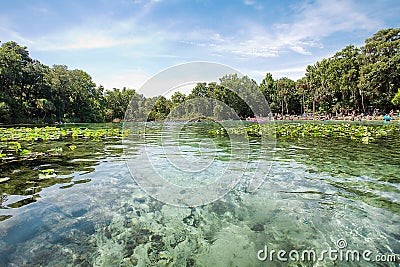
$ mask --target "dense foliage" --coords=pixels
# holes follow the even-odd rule
[[[366,39],[364,47],[359,48],[349,45],[332,57],[318,62],[311,66],[307,66],[307,71],[305,77],[296,83],[297,93],[303,97],[302,104],[305,110],[316,112],[343,112],[350,111],[367,112],[369,107],[378,108],[386,112],[388,112],[399,104],[391,101],[400,87],[400,56],[399,52],[400,44],[400,28],[377,31],[371,38]]]
[[[400,87],[400,28],[377,31],[371,38],[366,39],[364,46],[360,48],[350,45],[341,50],[331,57],[317,62],[313,65],[307,66],[306,73],[304,77],[294,82],[287,78],[273,80],[272,75],[268,73],[259,87],[267,99],[273,112],[278,113],[302,113],[306,112],[319,113],[346,113],[352,111],[360,113],[370,113],[375,107],[385,112],[400,106],[399,95],[395,96]]]
[[[30,57],[27,47],[23,47],[14,42],[6,42],[0,48],[0,122],[9,122],[13,123],[24,122],[54,122],[58,121],[95,122],[107,121],[116,118],[123,118],[124,111],[135,91],[126,89],[120,90],[105,91],[101,85],[97,87],[89,74],[81,70],[69,70],[65,65],[56,65],[49,67]]]
[[[295,81],[285,77],[275,80],[268,72],[260,85],[246,76],[227,75],[221,78],[219,83],[199,83],[188,96],[177,92],[169,99],[162,97],[146,98],[130,88],[107,90],[102,86],[96,86],[89,74],[81,70],[69,70],[66,66],[56,65],[49,67],[30,57],[27,48],[11,41],[2,44],[0,48],[0,123],[73,121],[80,122],[94,122],[111,121],[115,119],[123,119],[128,105],[132,99],[131,111],[135,118],[147,118],[147,120],[160,120],[166,118],[170,112],[187,100],[199,97],[213,98],[224,103],[235,111],[239,117],[253,116],[252,112],[242,99],[227,88],[258,88],[268,101],[272,112],[283,114],[320,113],[344,113],[352,111],[363,113],[371,112],[375,108],[387,112],[400,106],[400,28],[379,31],[365,41],[365,45],[359,48],[349,45],[331,57],[307,66],[305,77]],[[223,106],[208,102],[211,116],[218,118],[223,113]],[[192,115],[197,112],[187,104],[180,112]]]

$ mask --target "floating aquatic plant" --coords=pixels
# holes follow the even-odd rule
[[[377,141],[377,139],[392,136],[398,136],[400,132],[400,127],[397,125],[358,125],[345,123],[345,124],[302,123],[301,123],[287,123],[283,124],[275,124],[274,126],[277,139],[298,138],[314,138],[312,137],[321,138],[344,138],[358,142],[366,143],[366,144]],[[215,136],[227,136],[231,134],[238,135],[246,135],[250,137],[260,137],[270,135],[272,129],[270,124],[250,124],[252,125],[242,126],[234,128],[209,130],[208,134]]]
[[[41,170],[39,174],[39,179],[44,179],[53,178],[57,176],[54,169],[44,169],[46,170]]]
[[[28,141],[32,142],[37,141],[56,140],[64,137],[83,138],[97,139],[104,138],[122,137],[128,134],[127,130],[124,130],[120,128],[98,129],[80,128],[75,127],[71,128],[62,128],[51,126],[47,126],[45,127],[20,127],[4,128],[0,128],[0,141],[7,141],[15,145],[21,141]]]
[[[99,129],[79,128],[62,128],[50,126],[45,127],[22,127],[0,128],[0,158],[3,162],[7,161],[32,157],[36,158],[36,157],[44,155],[59,155],[64,151],[62,147],[54,147],[45,151],[33,151],[27,148],[36,143],[45,143],[63,140],[70,137],[73,140],[83,140],[96,141],[105,140],[111,138],[121,138],[128,135],[128,130],[124,130],[120,128]],[[77,147],[76,145],[72,144],[68,146],[70,151],[74,151]]]

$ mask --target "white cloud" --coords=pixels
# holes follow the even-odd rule
[[[306,55],[312,55],[310,48],[323,48],[323,39],[337,32],[353,32],[359,30],[375,30],[381,27],[380,22],[370,18],[362,12],[362,9],[354,4],[351,0],[342,0],[332,1],[319,0],[311,2],[304,2],[291,6],[293,13],[293,19],[290,23],[280,24],[275,24],[270,28],[254,22],[245,21],[241,21],[242,29],[237,31],[236,35],[231,35],[215,32],[204,34],[205,31],[198,31],[199,34],[190,35],[187,41],[198,46],[208,46],[212,50],[218,52],[222,52],[235,54],[240,57],[246,56],[265,57],[275,57],[285,52],[292,51],[299,54]],[[244,5],[254,5],[257,1],[249,0],[245,0]],[[214,36],[219,37],[205,40],[200,36]]]
[[[306,71],[306,67],[304,66],[298,66],[300,67],[295,67],[279,69],[275,69],[255,70],[250,70],[246,72],[246,75],[248,75],[256,80],[256,81],[261,82],[267,73],[271,73],[274,78],[274,79],[278,79],[282,77],[288,77],[293,80],[295,80],[299,79],[303,77]]]
[[[88,22],[87,24],[81,25],[78,27],[72,27],[67,30],[53,33],[45,34],[41,36],[33,37],[24,37],[17,31],[9,29],[11,28],[0,27],[0,32],[16,41],[29,46],[30,49],[41,51],[66,50],[93,49],[114,47],[122,45],[135,44],[139,44],[145,42],[145,40],[134,35],[130,35],[126,33],[126,28],[128,26],[121,22],[113,23],[104,22],[107,26],[101,25],[99,26],[94,23]],[[130,26],[134,27],[134,23],[130,22]]]
[[[34,50],[81,50],[101,48],[112,48],[113,53],[117,54],[122,49],[125,57],[130,59],[140,57],[150,61],[157,59],[170,57],[172,58],[181,57],[181,61],[194,57],[207,59],[218,56],[224,61],[233,57],[235,60],[260,58],[265,60],[278,62],[280,56],[290,56],[294,53],[309,56],[308,59],[315,59],[311,55],[316,48],[322,48],[326,38],[336,33],[376,30],[382,26],[379,21],[370,18],[364,13],[363,8],[358,6],[351,0],[326,1],[322,0],[300,2],[289,7],[291,15],[284,19],[285,23],[278,23],[271,25],[250,18],[246,20],[242,17],[236,21],[232,17],[231,26],[240,25],[230,33],[227,29],[229,25],[224,27],[224,32],[208,28],[203,24],[195,27],[180,18],[173,18],[168,21],[151,21],[148,16],[158,1],[130,0],[137,4],[135,12],[131,17],[119,19],[97,16],[88,16],[86,20],[58,32],[45,32],[42,36],[32,37],[18,32],[10,19],[6,17],[0,17],[0,35],[5,36],[23,44]],[[108,88],[125,86],[138,89],[150,76],[146,73],[139,70],[123,71],[118,74],[110,74],[118,71],[117,67],[109,70],[110,75],[95,80]],[[262,78],[266,72],[270,72],[275,76],[287,76],[293,79],[302,77],[305,69],[293,68],[285,68],[275,63],[276,70],[270,69],[257,75]],[[253,0],[243,0],[243,4],[253,8],[261,2]],[[190,49],[180,50],[183,43],[187,44]]]
[[[234,33],[219,32],[205,28],[186,28],[181,24],[164,25],[160,28],[155,26],[150,23],[144,24],[146,16],[159,1],[136,0],[133,2],[141,6],[140,12],[129,18],[119,21],[101,17],[92,17],[77,27],[73,27],[61,32],[48,34],[32,39],[22,38],[18,32],[13,32],[14,39],[22,42],[37,50],[71,50],[105,48],[115,47],[123,45],[141,45],[145,52],[149,50],[149,46],[156,47],[161,47],[181,42],[208,49],[210,54],[233,54],[240,58],[251,57],[275,57],[289,51],[304,55],[311,55],[311,48],[322,48],[322,39],[336,32],[351,32],[359,29],[368,30],[379,28],[379,22],[368,18],[351,0],[324,1],[320,0],[292,5],[293,20],[288,23],[275,24],[268,28],[260,22],[240,21],[241,27]],[[251,6],[257,5],[256,0],[244,0],[243,4]],[[151,53],[159,53],[160,49]]]
[[[105,32],[100,32],[96,33],[92,32],[79,31],[75,32],[73,30],[69,32],[62,35],[55,35],[42,38],[31,42],[34,49],[47,51],[48,50],[72,50],[87,49],[106,48],[113,47],[121,45],[136,44],[143,43],[143,40],[139,38],[123,38],[121,39],[116,36],[111,36]]]
[[[276,78],[285,77],[289,77],[294,80],[301,79],[299,78],[303,77],[306,71],[306,67],[304,66],[300,66],[302,67],[297,67],[284,69],[272,70],[268,71]]]
[[[149,4],[161,2],[161,0],[133,0],[133,3],[136,4],[140,4],[149,5]]]
[[[94,79],[98,85],[103,85],[106,89],[119,88],[127,87],[127,88],[139,90],[142,86],[151,76],[147,74],[147,73],[140,69],[134,69],[132,70],[126,70],[119,73],[106,76],[99,78],[94,77]]]
[[[255,1],[253,0],[245,0],[244,3],[246,5],[254,5],[255,3]]]
[[[5,27],[1,27],[0,25],[0,34],[9,38],[9,40],[0,40],[3,41],[13,41],[20,42],[24,45],[29,45],[29,46],[33,44],[33,41],[23,37],[21,34],[15,31],[9,29]]]
[[[267,57],[274,57],[278,56],[278,48],[276,44],[270,40],[272,39],[267,32],[264,31],[260,32],[255,29],[260,27],[257,25],[251,25],[255,27],[247,27],[252,31],[251,36],[246,35],[234,36],[215,32],[211,30],[197,30],[192,32],[187,36],[185,38],[184,43],[201,47],[208,47],[212,52],[234,54],[240,57],[248,56]],[[207,35],[207,39],[203,38]]]
[[[278,24],[274,25],[277,37],[283,44],[287,44],[290,49],[301,54],[310,54],[308,48],[322,46],[321,41],[323,38],[337,32],[352,32],[358,30],[374,30],[381,26],[378,21],[368,18],[368,16],[362,13],[361,8],[353,3],[351,0],[344,0],[330,1],[318,0],[314,2],[304,2],[291,7],[296,12],[294,21],[290,24]]]
[[[162,0],[151,0],[147,1],[141,0],[136,0],[135,3],[139,6],[135,12],[130,17],[119,20],[102,15],[88,16],[83,22],[68,27],[64,25],[65,28],[60,27],[58,31],[48,32],[36,37],[22,38],[22,34],[17,31],[12,31],[8,29],[8,35],[12,36],[16,41],[20,41],[29,45],[32,49],[45,51],[58,50],[70,50],[91,49],[117,47],[123,45],[133,45],[150,43],[160,37],[158,32],[143,23],[144,18],[150,13],[154,6],[158,4]]]
[[[251,6],[258,10],[262,10],[263,8],[264,7],[260,4],[259,4],[254,0],[244,0],[244,5]]]

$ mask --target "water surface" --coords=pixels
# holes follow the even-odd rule
[[[167,205],[150,197],[135,183],[126,164],[126,158],[140,155],[144,149],[140,143],[129,143],[129,149],[117,139],[99,142],[79,141],[75,152],[62,153],[57,157],[42,158],[38,161],[2,165],[2,177],[11,177],[8,181],[1,183],[0,266],[248,266],[395,266],[399,263],[353,262],[326,261],[317,263],[311,261],[263,262],[257,259],[257,252],[265,248],[285,251],[313,249],[318,252],[329,248],[337,249],[337,240],[346,240],[348,249],[371,250],[373,255],[400,253],[400,190],[399,186],[400,168],[400,141],[386,140],[371,144],[362,144],[344,140],[311,139],[278,141],[274,150],[274,160],[262,186],[254,194],[246,191],[246,175],[250,175],[260,145],[257,139],[250,140],[249,168],[241,181],[224,197],[208,205],[190,208]],[[231,149],[229,139],[216,137],[212,142],[204,141],[206,124],[194,123],[187,126],[178,143],[170,142],[168,146],[177,146],[191,160],[206,164],[207,155],[216,156],[209,168],[221,167],[228,163],[233,172],[242,172],[241,149]],[[188,177],[168,176],[168,167],[163,168],[163,150],[155,132],[163,131],[159,124],[153,123],[149,125],[148,140],[154,139],[146,149],[157,160],[158,169],[174,183],[188,183]],[[58,176],[48,179],[38,180],[38,170],[54,168]],[[197,177],[193,174],[193,183],[212,183],[214,176]],[[76,141],[64,140],[48,146],[62,147]]]

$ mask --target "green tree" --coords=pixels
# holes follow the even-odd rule
[[[321,61],[317,62],[313,65],[307,66],[306,73],[306,79],[310,90],[312,106],[313,113],[320,112],[326,113],[332,111],[332,107],[334,92],[332,89],[332,85],[331,81],[332,79],[330,67],[330,59],[322,59]]]
[[[50,70],[46,77],[47,82],[50,88],[50,99],[55,107],[54,115],[56,121],[62,121],[67,114],[71,112],[71,108],[69,99],[69,95],[71,94],[72,89],[70,83],[70,74],[66,65],[54,65]]]
[[[28,64],[31,64],[33,60],[29,56],[28,48],[19,45],[15,42],[5,42],[0,48],[0,73],[1,101],[6,110],[10,111],[10,116],[15,122],[22,121],[29,113],[29,103],[27,102],[29,99],[29,95],[26,90],[28,85],[27,72],[29,68]]]
[[[365,111],[365,106],[363,98],[363,91],[358,87],[360,64],[359,62],[360,50],[354,46],[350,45],[335,54],[329,62],[328,72],[330,73],[329,80],[330,87],[333,93],[333,97],[332,101],[333,111],[336,112],[340,110],[361,110]]]
[[[281,101],[281,115],[288,114],[291,112],[295,112],[295,111],[298,107],[297,108],[298,103],[298,100],[295,94],[295,82],[287,77],[279,78],[276,82],[276,86],[278,95]]]
[[[265,77],[262,81],[259,86],[259,90],[261,91],[265,98],[272,112],[277,113],[279,112],[280,103],[278,94],[277,93],[275,80],[273,78],[271,73],[267,73]]]
[[[393,108],[392,100],[394,97],[397,89],[400,88],[400,58],[399,54],[400,46],[400,28],[394,29],[387,29],[379,31],[370,38],[366,39],[365,44],[361,49],[362,53],[362,62],[361,75],[359,83],[359,87],[363,89],[366,93],[369,103],[377,107],[379,107],[387,111]]]
[[[392,104],[398,107],[400,107],[400,90],[399,88],[393,99],[392,100]]]
[[[309,89],[309,88],[306,77],[300,78],[302,79],[297,80],[295,86],[297,94],[300,98],[301,100],[301,106],[300,113],[303,114],[307,112],[307,103],[306,99],[308,99]]]
[[[107,90],[104,94],[106,110],[106,120],[111,121],[115,119],[124,119],[126,110],[131,108],[130,119],[140,120],[138,119],[144,118],[143,103],[144,99],[142,95],[137,94],[134,89],[128,89],[124,87],[122,90],[115,88],[112,90]]]
[[[251,93],[259,89],[256,82],[247,76],[240,77],[236,74],[229,74],[231,75],[226,75],[220,78],[220,85],[223,86],[218,89],[224,92],[224,94],[218,94],[223,96],[223,98],[218,100],[222,100],[225,104],[234,109],[237,115],[242,118],[254,116],[253,112],[251,108],[247,103],[252,104],[256,104],[258,100],[254,98],[255,96]],[[261,115],[266,115],[265,113]]]
[[[171,97],[172,104],[172,108],[174,108],[181,104],[182,103],[186,100],[186,95],[180,92],[175,92]]]

